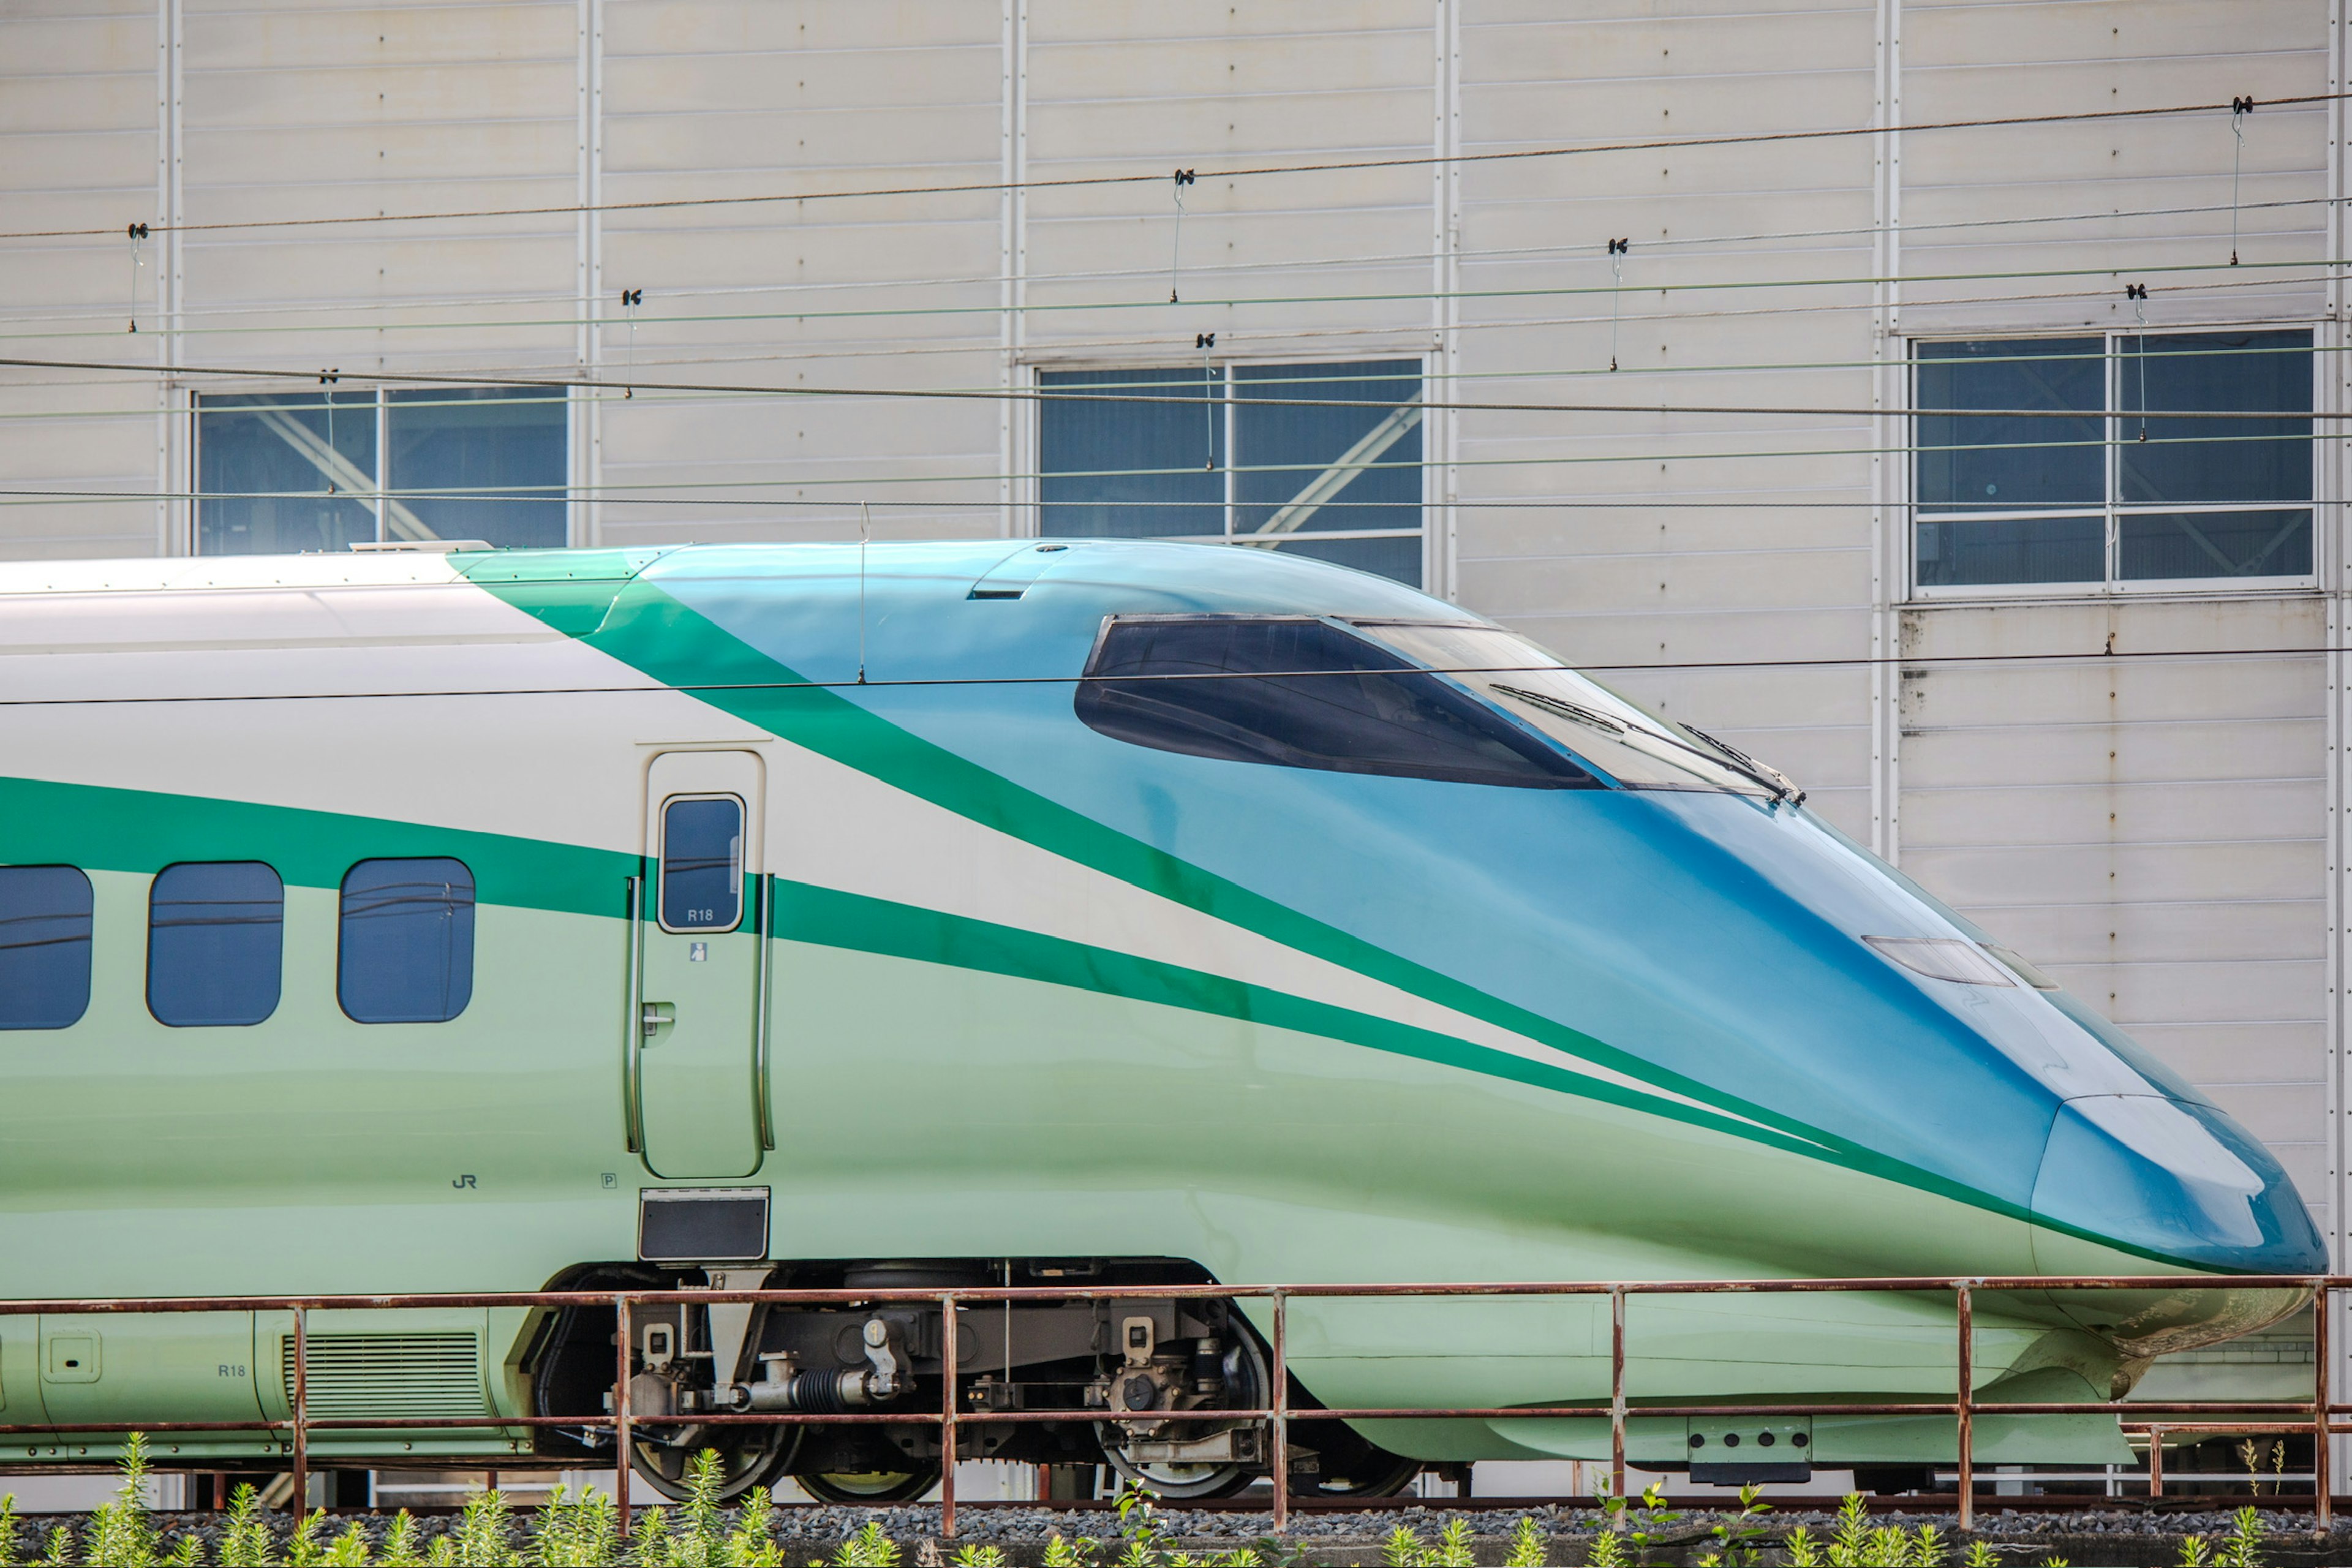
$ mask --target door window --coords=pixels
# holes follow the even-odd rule
[[[740,921],[743,864],[743,806],[740,799],[730,796],[671,797],[663,806],[659,920],[665,929],[680,931],[721,931],[733,929]]]

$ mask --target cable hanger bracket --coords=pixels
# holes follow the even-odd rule
[[[2142,334],[2134,341],[2134,358],[2139,363],[2139,419],[2137,441],[2142,443],[2147,441],[2145,352],[2145,337],[2146,321],[2144,302],[2148,297],[2147,286],[2143,283],[2128,283],[2125,289],[2126,298],[2133,305],[2136,322]]]
[[[1630,237],[1607,238],[1607,253],[1611,259],[1612,277],[1612,325],[1609,370],[1613,373],[1619,369],[1618,353],[1622,263],[1630,249]]]
[[[2231,199],[2231,244],[2229,265],[2239,266],[2240,182],[2243,145],[2243,119],[2252,113],[2255,106],[2255,100],[2250,96],[2233,97],[2231,101],[2231,126],[2233,136],[2233,150]]]
[[[1178,168],[1172,174],[1171,195],[1175,207],[1175,225],[1171,242],[1171,290],[1169,303],[1180,303],[1179,286],[1181,223],[1184,214],[1182,189],[1196,183],[1196,172],[1192,169]]]
[[[633,373],[635,365],[635,335],[636,321],[635,310],[643,302],[645,290],[641,288],[621,289],[620,300],[625,312],[628,331],[628,367]],[[632,400],[634,394],[634,385],[625,385],[624,400]]]
[[[1221,399],[1207,395],[1216,378],[1211,356],[1216,342],[1216,332],[1196,332],[1195,347],[1202,353],[1204,404],[1207,421],[1203,472],[1213,472],[1216,468],[1216,423]]]
[[[131,303],[128,331],[133,334],[138,332],[137,319],[140,274],[143,267],[143,242],[151,236],[150,225],[142,220],[126,225],[126,234],[131,245]]]

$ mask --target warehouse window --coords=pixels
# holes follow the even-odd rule
[[[1183,539],[1275,549],[1370,571],[1418,586],[1422,579],[1423,518],[1422,366],[1416,360],[1315,364],[1220,365],[1042,373],[1040,379],[1040,531],[1044,535]]]
[[[201,553],[265,553],[344,550],[354,542],[476,538],[500,546],[560,546],[567,542],[568,403],[560,388],[454,388],[207,395],[197,399],[197,551]]]
[[[352,867],[341,885],[337,996],[345,1014],[359,1023],[446,1022],[463,1011],[471,998],[476,886],[468,869],[457,859],[434,858],[366,860]]]
[[[1916,348],[1915,563],[1920,589],[2310,582],[2314,574],[2311,332],[2270,331],[1920,342]]]
[[[87,1009],[90,991],[93,891],[86,874],[69,866],[0,866],[0,1029],[58,1029],[76,1024]]]
[[[159,872],[151,885],[147,993],[149,1011],[160,1022],[172,1026],[250,1026],[265,1020],[276,1010],[281,992],[283,883],[272,868],[260,862],[178,863]]]
[[[1140,746],[1208,758],[1329,771],[1537,788],[1597,788],[1599,781],[1570,758],[1458,688],[1353,634],[1318,620],[1213,617],[1123,618],[1108,626],[1075,698],[1077,717],[1100,733]]]

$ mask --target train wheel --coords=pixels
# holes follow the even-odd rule
[[[1148,1488],[1160,1499],[1172,1501],[1221,1498],[1238,1492],[1258,1479],[1254,1468],[1238,1464],[1155,1462],[1136,1463],[1126,1459],[1118,1450],[1106,1449],[1106,1456],[1114,1470],[1128,1481]]]
[[[1399,1494],[1412,1483],[1423,1467],[1420,1463],[1363,1443],[1361,1455],[1349,1455],[1338,1463],[1327,1458],[1319,1474],[1294,1477],[1293,1495],[1329,1498],[1388,1498]]]
[[[821,1474],[799,1473],[791,1478],[813,1498],[821,1502],[868,1506],[912,1501],[923,1497],[940,1479],[940,1468],[935,1464],[912,1469]]]
[[[1223,1498],[1242,1490],[1263,1473],[1263,1467],[1237,1462],[1138,1461],[1129,1458],[1121,1447],[1118,1424],[1100,1422],[1095,1429],[1109,1467],[1127,1481],[1150,1488],[1157,1496],[1172,1501]],[[1261,1408],[1271,1376],[1254,1336],[1244,1330],[1237,1332],[1224,1357],[1225,1390],[1223,1397],[1227,1407]],[[1186,1415],[1213,1415],[1214,1406],[1187,1410]]]
[[[788,1437],[779,1427],[726,1445],[689,1443],[677,1447],[643,1441],[633,1444],[633,1471],[666,1498],[677,1500],[688,1495],[688,1474],[693,1458],[706,1447],[715,1448],[720,1458],[722,1480],[719,1500],[730,1500],[772,1479],[797,1449],[801,1432],[796,1427]]]

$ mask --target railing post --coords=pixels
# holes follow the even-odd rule
[[[306,1424],[310,1417],[310,1340],[301,1307],[294,1307],[294,1494],[289,1498],[295,1519],[301,1519],[310,1506],[310,1431]]]
[[[1958,1529],[1964,1533],[1973,1530],[1973,1422],[1972,1414],[1973,1349],[1972,1290],[1964,1283],[1957,1289],[1957,1447]]]
[[[1612,1285],[1610,1291],[1611,1324],[1611,1496],[1622,1503],[1627,1487],[1626,1472],[1625,1316],[1625,1295],[1622,1286]],[[1612,1527],[1623,1529],[1626,1515],[1622,1506],[1612,1515]]]
[[[619,1537],[625,1541],[631,1534],[631,1467],[633,1441],[630,1400],[633,1331],[629,1299],[625,1295],[616,1295],[616,1379],[614,1405],[616,1463],[615,1497]]]
[[[307,1339],[305,1309],[298,1305],[293,1311],[293,1325],[292,1468],[292,1495],[289,1500],[292,1516],[299,1521],[307,1512],[308,1465],[307,1440]]]
[[[2323,1279],[2315,1296],[2315,1370],[2314,1435],[2315,1528],[2323,1533],[2330,1530],[2332,1521],[2331,1386],[2330,1365],[2330,1293],[2327,1282]]]
[[[2162,1444],[2165,1428],[2159,1425],[2149,1427],[2148,1462],[2149,1466],[2149,1497],[2159,1500],[2163,1495],[2164,1479],[2163,1473]]]
[[[956,1535],[957,1390],[958,1341],[957,1306],[953,1294],[942,1296],[942,1322],[941,1493],[941,1536],[951,1539]]]
[[[1278,1289],[1272,1297],[1272,1393],[1270,1431],[1273,1531],[1280,1533],[1287,1529],[1290,1499],[1287,1458],[1287,1432],[1286,1298]]]

